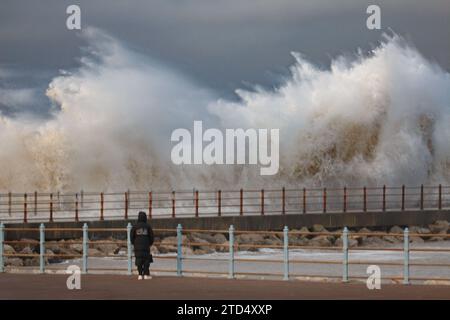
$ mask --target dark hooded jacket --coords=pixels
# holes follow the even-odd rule
[[[152,228],[147,222],[147,217],[145,212],[139,212],[138,218],[138,222],[134,225],[131,231],[131,241],[134,246],[135,256],[138,257],[151,257],[150,248],[154,241],[154,237]]]

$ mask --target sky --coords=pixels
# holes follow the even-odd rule
[[[75,31],[66,29],[66,7],[72,3],[81,6],[82,28],[93,26],[102,30],[123,41],[130,49],[148,56],[194,79],[204,87],[217,92],[220,97],[233,98],[235,89],[257,85],[269,88],[277,85],[289,71],[294,60],[290,52],[300,52],[310,61],[324,68],[329,67],[330,60],[339,55],[352,55],[360,48],[365,52],[374,47],[380,40],[383,32],[394,32],[404,37],[428,59],[437,63],[446,70],[450,70],[450,0],[392,0],[388,1],[358,0],[215,0],[139,0],[117,1],[104,0],[72,1],[50,0],[0,0],[0,93],[3,97],[0,109],[4,113],[14,113],[15,108],[8,101],[25,105],[34,97],[33,112],[44,113],[47,99],[45,91],[51,79],[58,75],[60,69],[70,69],[78,66],[84,39]],[[367,8],[371,3],[381,7],[381,30],[368,30],[366,26]],[[21,88],[20,97],[13,96],[12,89]]]

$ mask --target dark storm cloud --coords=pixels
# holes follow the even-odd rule
[[[125,42],[128,46],[153,57],[187,74],[224,95],[228,95],[236,88],[248,83],[270,86],[276,84],[293,60],[289,53],[293,51],[302,52],[309,60],[326,67],[331,58],[339,54],[355,52],[358,47],[368,49],[380,39],[381,32],[391,29],[407,38],[428,58],[449,70],[450,34],[450,0],[421,1],[417,0],[370,1],[352,0],[318,0],[314,1],[294,0],[221,0],[217,1],[205,0],[142,0],[116,1],[104,0],[72,1],[50,0],[33,1],[17,0],[2,0],[0,4],[0,68],[28,73],[30,77],[22,77],[26,87],[38,82],[42,86],[62,68],[66,69],[76,66],[82,41],[74,31],[65,29],[66,7],[71,4],[81,5],[83,26],[91,25],[103,29]],[[365,12],[368,4],[379,4],[382,10],[382,31],[368,31],[364,23],[367,17]]]

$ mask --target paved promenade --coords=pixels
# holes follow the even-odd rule
[[[111,275],[82,275],[81,282],[82,290],[68,290],[66,286],[67,275],[53,275],[9,274],[0,274],[0,299],[450,299],[450,286],[418,285],[382,285],[381,290],[368,290],[363,283],[350,283],[346,284],[338,283],[256,280],[238,280],[185,277],[181,278],[160,276],[149,280],[138,281],[135,276]]]

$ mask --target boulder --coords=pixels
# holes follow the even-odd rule
[[[34,239],[22,238],[19,243],[14,244],[13,246],[16,252],[20,252],[22,250],[27,247],[31,248],[32,251],[39,250],[39,246],[40,244],[38,240]]]
[[[190,241],[197,242],[193,240],[196,239],[201,239],[206,241],[209,243],[216,243],[216,240],[214,236],[208,233],[191,233],[187,236]],[[185,243],[184,240],[183,243]]]
[[[34,254],[33,249],[32,251],[31,247],[27,246],[28,247],[24,247],[20,252],[20,254],[26,254],[24,255]]]
[[[430,228],[431,233],[436,234],[440,234],[440,233],[444,234],[448,232],[449,228],[449,222],[445,220],[439,220],[433,223],[434,224],[429,225],[429,230]]]
[[[311,246],[328,247],[333,245],[332,241],[330,241],[330,237],[325,235],[320,235],[315,237],[308,242],[308,245]]]
[[[216,251],[219,252],[229,252],[229,249],[230,251],[228,244],[229,246],[229,241],[227,241],[220,246],[216,247]]]
[[[322,232],[320,233],[325,232],[323,233],[330,232],[322,225],[318,224],[314,224],[312,227],[312,232]]]
[[[23,265],[26,266],[40,266],[40,258],[38,257],[34,257],[30,259],[23,259]]]
[[[295,232],[297,231],[303,233],[305,234],[301,234],[297,235],[299,237],[303,239],[311,238],[312,236],[309,235],[310,231],[307,227],[302,227],[302,228],[298,230],[295,229],[291,230]]]
[[[426,241],[420,237],[416,236],[412,236],[412,238],[411,236],[409,240],[410,242],[411,243],[423,243]]]
[[[444,241],[444,238],[442,237],[438,237],[434,236],[436,237],[430,237],[428,241],[433,242],[437,242]]]
[[[404,233],[404,229],[403,229],[398,226],[394,226],[390,228],[389,233],[398,234],[402,234]]]
[[[6,257],[5,262],[5,266],[7,266],[18,267],[23,266],[23,260],[19,258],[16,258]]]
[[[283,244],[283,240],[281,240],[278,236],[274,234],[271,234],[264,237],[264,242],[263,244],[271,246],[282,246]]]
[[[177,252],[177,237],[173,236],[169,236],[161,240],[160,244],[158,247],[159,252],[163,254],[166,253]],[[184,243],[187,239],[187,237],[185,236],[183,236],[183,241]]]
[[[98,257],[103,255],[103,253],[97,249],[95,248],[88,248],[88,256],[91,257]]]
[[[349,248],[353,247],[357,247],[358,245],[358,241],[356,239],[348,237],[348,246]],[[342,247],[343,245],[343,241],[342,237],[338,237],[340,238],[337,238],[334,244],[335,246]]]
[[[225,237],[226,236],[220,233],[218,233],[213,236],[215,240],[215,243],[219,244],[223,244],[227,242],[227,238]]]
[[[80,254],[82,254],[83,250],[83,245],[80,243],[76,243],[74,244],[70,244],[68,248],[71,250],[72,250]]]
[[[386,243],[383,239],[377,236],[369,236],[364,239],[363,239],[361,244],[362,246],[375,247],[381,247],[385,245]]]
[[[106,244],[98,244],[94,245],[94,247],[106,255],[113,255],[119,247],[118,245],[113,243],[109,244],[110,243]]]
[[[160,253],[157,247],[153,245],[152,247],[151,245],[150,252],[152,255],[156,255]],[[127,254],[126,248],[119,248],[119,251],[115,254],[118,254],[123,251],[120,250],[124,249],[125,255]]]
[[[7,254],[15,254],[16,252],[13,247],[7,244],[4,244],[4,253]]]
[[[422,227],[415,226],[411,226],[409,229],[410,234],[419,234],[424,235],[429,234],[431,233],[430,229]]]
[[[195,243],[195,245],[191,244],[192,249],[195,250],[201,250],[208,253],[211,253],[215,251],[213,246],[209,246],[207,245],[211,243],[207,241],[207,240],[194,237],[192,237],[192,243]],[[201,244],[205,244],[206,245],[201,245]]]
[[[262,234],[258,234],[246,233],[245,234],[241,234],[237,236],[236,235],[235,242],[238,244],[264,244],[264,242],[265,240],[263,235]]]
[[[385,242],[392,243],[399,243],[403,241],[403,240],[398,237],[394,236],[383,236],[382,238]]]

